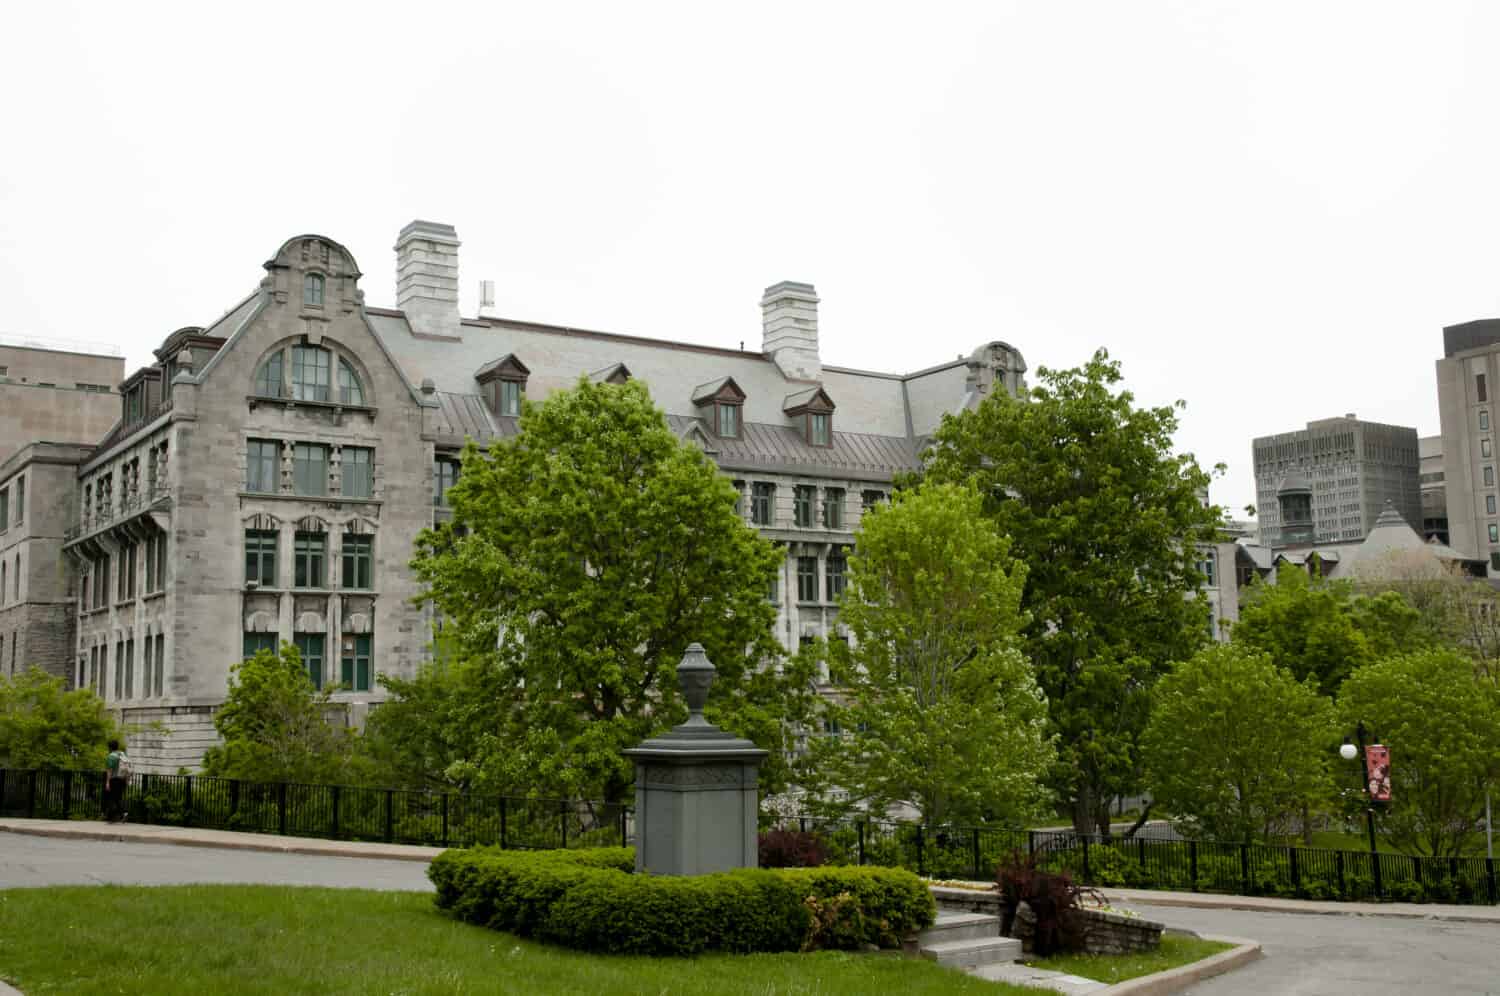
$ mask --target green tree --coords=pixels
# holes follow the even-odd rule
[[[1392,800],[1379,822],[1396,844],[1409,853],[1444,856],[1461,855],[1476,836],[1483,817],[1485,793],[1500,788],[1500,693],[1491,682],[1476,679],[1471,658],[1454,649],[1432,649],[1384,658],[1359,668],[1343,683],[1338,700],[1339,718],[1350,731],[1360,722],[1391,751]],[[1346,772],[1342,777],[1352,783],[1355,776]]]
[[[1431,642],[1419,613],[1391,591],[1362,596],[1352,582],[1311,577],[1305,568],[1285,562],[1278,567],[1274,585],[1257,580],[1250,588],[1230,636],[1233,641],[1268,653],[1276,665],[1290,671],[1299,681],[1311,676],[1323,694],[1332,696],[1352,671],[1379,656],[1417,649]]]
[[[634,776],[620,750],[686,716],[673,671],[690,642],[702,642],[718,671],[709,706],[710,717],[772,752],[764,773],[768,789],[784,780],[785,721],[810,703],[808,675],[760,665],[781,653],[771,633],[776,610],[766,596],[783,554],[744,523],[734,509],[738,495],[699,449],[679,441],[641,383],[596,384],[583,377],[575,387],[524,409],[518,435],[481,452],[471,444],[464,454],[461,479],[449,493],[453,520],[421,535],[413,565],[444,622],[471,706],[460,760],[447,767],[486,791],[582,796],[622,801]]]
[[[0,767],[24,769],[103,769],[107,740],[119,735],[100,698],[90,689],[66,690],[64,680],[49,675],[35,667],[9,677],[0,676]]]
[[[1047,796],[1040,780],[1056,756],[1046,730],[1046,705],[1020,648],[1021,596],[1027,569],[1009,558],[1010,544],[983,515],[981,497],[971,487],[924,485],[915,491],[897,491],[890,505],[873,509],[861,521],[839,614],[853,645],[835,641],[829,647],[831,676],[845,705],[829,707],[847,734],[819,743],[831,782],[877,813],[896,802],[913,805],[928,823],[1026,819]]]
[[[1136,741],[1148,715],[1151,685],[1174,661],[1188,658],[1209,636],[1209,607],[1201,594],[1196,545],[1217,540],[1221,512],[1199,500],[1209,480],[1190,455],[1172,455],[1176,408],[1138,408],[1130,392],[1118,389],[1120,368],[1102,349],[1082,369],[1040,371],[1040,384],[1018,399],[997,391],[975,409],[945,419],[936,436],[925,478],[940,482],[973,482],[985,496],[986,512],[1013,544],[1011,555],[1027,565],[1025,649],[1048,701],[1051,726],[1060,746],[1052,781],[1071,807],[1076,829],[1108,833],[1110,800],[1137,787]]]
[[[284,642],[276,654],[266,649],[232,667],[225,704],[215,713],[214,724],[223,742],[206,751],[202,765],[204,773],[213,776],[268,782],[341,783],[360,780],[354,769],[354,734],[340,723],[329,722],[340,707],[330,701],[332,690],[315,691],[296,647]]]
[[[1196,833],[1215,839],[1239,842],[1262,840],[1291,831],[1310,806],[1326,802],[1331,790],[1331,745],[1337,742],[1332,704],[1311,685],[1297,681],[1288,671],[1275,665],[1269,655],[1242,645],[1213,645],[1203,649],[1158,682],[1151,718],[1142,739],[1142,758],[1152,798]]]

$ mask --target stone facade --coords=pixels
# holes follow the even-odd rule
[[[116,388],[124,374],[124,361],[122,357],[30,346],[0,344],[0,462],[4,462],[25,445],[32,442],[93,443],[104,437],[121,415]]]
[[[1444,356],[1436,362],[1441,438],[1438,445],[1441,455],[1448,545],[1466,557],[1488,561],[1490,578],[1500,575],[1500,488],[1497,484],[1500,461],[1495,449],[1500,443],[1492,422],[1500,413],[1491,395],[1500,385],[1500,320],[1488,319],[1444,328]]]

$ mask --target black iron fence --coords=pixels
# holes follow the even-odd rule
[[[623,845],[628,840],[630,812],[627,806],[583,800],[553,800],[295,783],[265,783],[190,775],[137,774],[128,785],[125,802],[129,822],[345,840],[375,841],[448,847],[490,845],[521,850]],[[60,819],[102,819],[103,777],[99,772],[0,769],[0,816]]]
[[[928,878],[992,881],[998,865],[1015,851],[1034,856],[1042,868],[1068,872],[1078,883],[1092,886],[1171,890],[1313,899],[1497,904],[1496,860],[1473,857],[1430,857],[1291,846],[1089,835],[1066,831],[1043,831],[989,827],[938,827],[880,821],[800,817],[792,825],[821,836],[831,864],[872,864],[904,867]]]

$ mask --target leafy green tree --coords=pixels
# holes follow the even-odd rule
[[[524,409],[519,434],[482,452],[472,445],[465,451],[461,479],[449,493],[454,519],[421,536],[413,566],[444,621],[466,693],[474,698],[457,759],[446,767],[482,790],[623,800],[634,775],[620,750],[686,716],[674,672],[688,644],[700,641],[718,670],[709,709],[710,717],[773,752],[764,773],[769,789],[784,779],[785,722],[810,703],[809,675],[760,665],[781,653],[771,633],[776,610],[765,596],[783,556],[735,513],[737,494],[700,450],[677,439],[641,383],[596,384],[583,377],[575,387]]]
[[[1149,713],[1150,688],[1174,660],[1187,659],[1209,636],[1209,607],[1201,594],[1196,545],[1217,540],[1221,512],[1199,500],[1209,480],[1190,455],[1173,455],[1176,408],[1137,408],[1132,393],[1119,389],[1120,368],[1102,349],[1081,369],[1039,371],[1040,384],[1018,399],[997,391],[975,409],[945,419],[936,436],[925,478],[937,482],[973,482],[985,497],[986,513],[1012,542],[1012,556],[1027,565],[1025,649],[1048,701],[1051,726],[1060,746],[1052,781],[1070,805],[1076,829],[1109,833],[1109,801],[1139,785],[1135,745]]]
[[[1332,696],[1351,672],[1379,656],[1417,649],[1431,642],[1419,613],[1391,591],[1362,596],[1351,582],[1313,578],[1303,567],[1283,562],[1278,568],[1274,585],[1258,581],[1250,588],[1230,636],[1233,641],[1268,653],[1275,664],[1288,670],[1299,680],[1312,676],[1323,694]]]
[[[842,738],[822,740],[817,761],[834,784],[877,813],[896,802],[913,805],[927,823],[1025,819],[1048,797],[1040,780],[1056,756],[1046,730],[1046,706],[1020,648],[1021,598],[1027,569],[1009,558],[1010,544],[983,515],[980,495],[970,487],[927,484],[914,491],[897,491],[890,505],[873,509],[861,520],[839,616],[853,642],[830,644],[830,672],[845,705],[829,707],[847,733]]]
[[[1476,679],[1471,659],[1455,649],[1432,649],[1387,657],[1361,667],[1344,682],[1338,698],[1339,717],[1351,732],[1359,721],[1391,751],[1392,800],[1379,822],[1396,844],[1409,853],[1444,856],[1462,855],[1482,824],[1486,791],[1500,790],[1500,693],[1491,682]],[[1341,775],[1352,784],[1358,772]]]
[[[108,739],[119,735],[105,708],[104,702],[90,688],[67,691],[63,680],[33,667],[12,676],[0,676],[0,767],[24,769],[103,769]]]
[[[1269,655],[1243,645],[1218,645],[1204,648],[1157,683],[1153,711],[1141,744],[1146,780],[1154,801],[1176,816],[1194,832],[1214,839],[1241,842],[1262,840],[1291,831],[1309,807],[1326,802],[1331,791],[1331,745],[1337,743],[1333,706],[1310,684],[1299,682],[1286,670],[1275,665]]]
[[[212,776],[267,782],[342,783],[361,780],[354,767],[354,733],[333,720],[340,707],[330,701],[332,690],[315,691],[296,647],[284,642],[278,652],[262,650],[232,667],[225,704],[214,714],[214,725],[223,742],[204,753],[203,772]]]

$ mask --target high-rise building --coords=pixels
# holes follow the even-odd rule
[[[1420,532],[1427,539],[1435,539],[1447,545],[1449,538],[1444,460],[1441,435],[1423,437],[1419,438],[1419,476],[1423,517]]]
[[[1362,421],[1353,414],[1310,422],[1302,429],[1254,439],[1253,457],[1261,542],[1272,549],[1362,540],[1372,528],[1388,502],[1414,528],[1422,523],[1417,432],[1413,428]]]
[[[1444,356],[1436,362],[1443,468],[1449,545],[1462,554],[1489,561],[1491,576],[1500,573],[1500,510],[1496,510],[1500,492],[1496,483],[1496,435],[1490,423],[1497,412],[1490,397],[1500,377],[1500,319],[1485,319],[1443,328]]]

